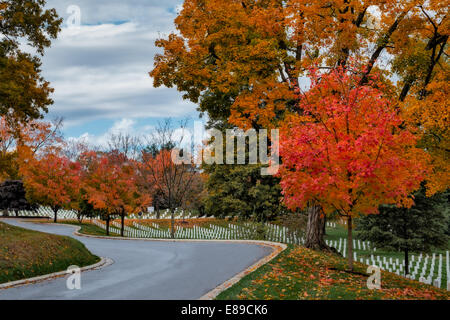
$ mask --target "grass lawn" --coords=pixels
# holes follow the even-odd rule
[[[375,251],[369,249],[363,250],[354,248],[354,250],[357,254],[358,260],[359,258],[368,259],[372,255],[389,258],[398,259],[403,262],[404,257],[404,253],[396,251],[390,251],[382,249],[377,248],[377,250]],[[346,241],[347,236],[347,232],[346,228],[340,225],[337,225],[336,228],[327,228],[327,234],[324,239],[331,240],[338,240],[341,238]],[[425,255],[427,254],[431,256],[432,252],[437,255],[442,254],[443,258],[443,266],[447,265],[446,264],[446,250],[449,250],[450,246],[450,242],[447,249],[435,249],[430,253],[422,253]],[[442,280],[441,287],[446,289],[446,284],[448,280],[448,277],[445,266],[441,269],[442,275]],[[409,256],[411,260],[412,255],[415,255],[417,262],[417,258],[421,252],[410,252]],[[439,267],[435,267],[434,272],[434,278],[438,277],[438,271]],[[357,230],[354,234],[354,238],[358,240],[358,233]],[[424,262],[423,260],[420,264],[419,270],[422,270]],[[427,275],[429,272],[430,264],[427,267]]]
[[[327,228],[326,233],[325,239],[330,240],[338,240],[341,238],[347,239],[347,231],[346,227],[337,224],[335,228]],[[404,258],[404,252],[397,252],[389,251],[378,249],[374,252],[369,250],[356,250],[366,256],[370,256],[370,254],[375,254],[388,257],[399,258]],[[433,250],[434,253],[444,253],[449,249],[444,250],[440,249]],[[358,238],[358,231],[354,231],[353,238],[357,240]],[[420,253],[413,252],[409,254],[413,254],[417,255]],[[450,249],[450,242],[449,247]]]
[[[244,224],[244,222],[237,222],[231,219],[201,218],[197,219],[175,219],[175,227],[178,228],[182,227],[185,228],[192,228],[196,226],[207,228],[211,225],[227,228],[229,224],[240,225]],[[91,223],[87,220],[80,224],[77,220],[61,220],[57,223],[68,224],[77,226],[81,226],[80,233],[89,235],[106,236],[106,230],[103,229]],[[132,219],[125,220],[125,226],[136,229],[133,225],[134,222],[147,227],[153,227],[153,224],[157,224],[160,230],[170,231],[171,225],[171,219],[154,219],[150,220]],[[114,222],[120,225],[121,223],[120,219],[111,220],[110,226],[119,229],[121,228],[112,224]],[[115,237],[120,237],[117,234],[110,232],[110,236]]]
[[[355,263],[355,270],[358,274],[346,272],[346,259],[333,254],[322,253],[296,246],[290,246],[273,260],[245,277],[239,282],[219,295],[216,299],[223,300],[235,299],[262,300],[268,300],[272,299],[279,300],[289,300],[318,299],[322,300],[389,299],[395,300],[414,299],[450,299],[450,293],[445,290],[440,289],[401,277],[395,274],[382,271],[381,282],[382,290],[368,290],[366,283],[368,277],[365,273],[367,266],[359,263]]]
[[[47,274],[66,270],[69,266],[74,265],[81,267],[93,264],[99,261],[100,258],[91,254],[81,242],[69,237],[54,235],[25,229],[5,224],[0,222],[0,283],[8,282]]]
[[[57,222],[63,224],[68,224],[72,225],[79,226],[81,227],[79,231],[80,233],[89,235],[102,236],[107,236],[106,232],[107,231],[95,225],[88,222],[84,222],[80,223],[76,220],[67,220],[61,221],[63,220]],[[114,237],[119,236],[115,234],[110,232],[110,237]]]

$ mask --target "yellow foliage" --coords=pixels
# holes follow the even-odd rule
[[[449,97],[450,87],[449,83],[450,77],[450,72],[440,72],[430,84],[426,88],[428,94],[422,99],[418,99],[414,96],[408,97],[402,107],[403,116],[409,125],[416,128],[416,133],[421,137],[420,144],[432,157],[433,173],[428,178],[427,193],[431,195],[437,192],[445,190],[450,187],[450,177],[449,173],[450,165],[449,161],[450,143],[450,108]]]
[[[1,14],[1,11],[6,9],[7,5],[6,3],[0,3],[0,22],[3,18]]]

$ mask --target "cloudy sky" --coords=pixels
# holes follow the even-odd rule
[[[65,120],[64,134],[68,137],[88,137],[91,142],[102,141],[110,132],[129,131],[136,133],[145,133],[159,120],[169,117],[180,119],[188,117],[193,120],[199,119],[195,104],[182,100],[181,95],[176,89],[160,88],[152,88],[153,81],[148,74],[153,65],[153,58],[158,49],[154,45],[155,39],[174,31],[173,21],[183,0],[167,0],[163,1],[151,0],[48,0],[46,6],[56,8],[59,15],[65,19],[63,29],[58,38],[46,52],[43,62],[43,75],[51,83],[55,90],[53,97],[55,102],[47,116],[48,120],[61,115]],[[70,7],[75,5],[81,9],[81,27],[70,27],[71,19]]]

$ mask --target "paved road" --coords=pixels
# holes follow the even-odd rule
[[[93,299],[97,300],[110,299],[135,299],[139,300],[156,299],[174,299],[178,300],[197,299],[251,265],[271,252],[270,248],[249,244],[210,242],[173,242],[118,240],[101,239],[73,236],[74,227],[69,226],[31,223],[5,219],[0,221],[30,229],[56,234],[72,236],[86,245],[89,250],[96,255],[113,259],[115,263],[99,270],[83,272],[81,276],[81,290],[67,290],[66,285],[66,279],[62,278],[0,291],[0,299]]]

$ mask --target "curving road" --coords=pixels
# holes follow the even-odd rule
[[[0,300],[11,299],[84,299],[88,300],[121,299],[151,300],[166,299],[182,300],[189,299],[197,299],[270,253],[272,249],[257,245],[250,244],[215,242],[171,242],[128,240],[112,240],[73,236],[74,226],[41,224],[5,219],[0,221],[25,228],[54,234],[70,236],[82,242],[94,254],[114,260],[113,264],[98,270],[88,271],[81,273],[81,290],[67,290],[65,277],[38,283],[4,290],[0,290]]]

